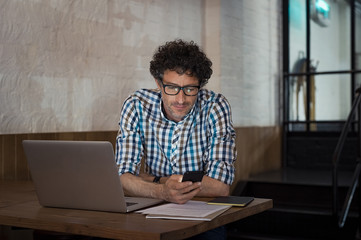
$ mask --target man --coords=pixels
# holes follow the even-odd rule
[[[234,177],[234,162],[236,158],[235,141],[235,132],[232,125],[230,105],[223,96],[203,88],[212,74],[212,63],[194,42],[188,42],[181,40],[176,40],[159,47],[150,63],[150,71],[156,82],[158,90],[139,90],[126,99],[122,108],[119,123],[120,127],[116,142],[116,160],[119,167],[119,172],[124,190],[127,195],[157,198],[176,203],[182,204],[196,196],[227,196]],[[196,171],[197,169],[205,172],[202,182],[182,182],[182,175],[187,171]],[[145,165],[145,173],[140,173],[140,167],[142,158]]]

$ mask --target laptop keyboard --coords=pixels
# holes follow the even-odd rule
[[[137,204],[138,203],[130,202],[126,202],[127,207]]]

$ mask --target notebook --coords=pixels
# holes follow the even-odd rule
[[[110,142],[96,141],[63,141],[41,140],[24,140],[23,145],[31,174],[40,204],[46,207],[51,207],[81,209],[114,212],[129,212],[160,203],[163,200],[157,199],[145,198],[125,197],[119,177],[112,144]]]
[[[208,204],[219,205],[226,205],[233,206],[244,207],[254,200],[254,197],[236,196],[219,196],[221,197],[217,197],[212,200],[208,202]]]

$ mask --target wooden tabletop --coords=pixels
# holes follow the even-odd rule
[[[273,207],[273,203],[271,199],[261,199],[257,198],[246,207],[242,208],[237,207],[233,207],[211,221],[190,221],[174,220],[152,219],[146,219],[145,215],[134,213],[127,213],[127,214],[93,211],[53,208],[48,208],[40,206],[32,182],[6,182],[0,182],[0,225],[4,225],[64,233],[90,236],[117,239],[182,239],[190,237],[206,231],[238,220],[264,211]]]

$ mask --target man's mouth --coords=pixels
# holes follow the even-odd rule
[[[178,110],[182,110],[187,108],[188,105],[186,104],[174,104],[173,107]]]

